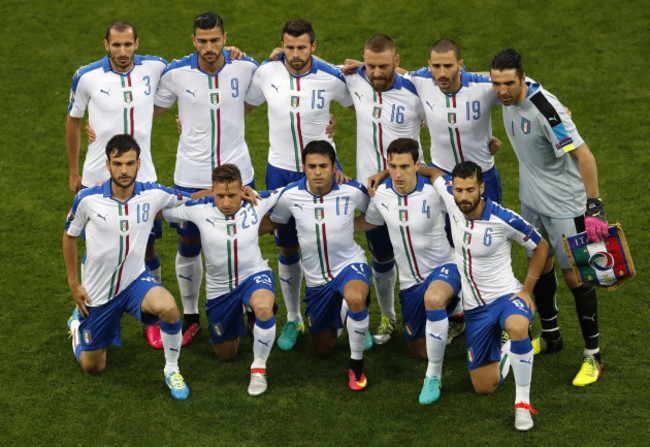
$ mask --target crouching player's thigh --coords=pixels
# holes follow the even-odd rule
[[[528,336],[528,327],[533,318],[532,312],[520,298],[511,299],[513,295],[509,294],[499,298],[490,304],[466,311],[466,349],[469,372],[475,391],[479,394],[489,394],[495,391],[500,382],[501,375],[500,371],[502,331],[506,330],[513,341],[522,339]]]
[[[250,305],[258,319],[265,320],[270,319],[275,310],[274,292],[275,286],[273,273],[268,270],[250,277],[240,284],[230,293],[214,298],[207,299],[205,308],[209,324],[210,338],[215,354],[220,361],[233,361],[237,356],[239,345],[239,337],[246,335],[244,316],[245,306]]]

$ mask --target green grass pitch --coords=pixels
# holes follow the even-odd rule
[[[0,111],[0,186],[2,193],[0,236],[0,445],[307,445],[324,446],[437,445],[478,445],[639,446],[648,444],[648,351],[649,288],[645,273],[649,267],[650,151],[649,100],[646,77],[649,70],[650,14],[643,0],[518,2],[511,0],[364,2],[334,0],[329,2],[181,1],[136,2],[30,1],[5,0],[0,4],[1,30],[0,90],[4,103]],[[103,57],[104,28],[113,20],[129,20],[137,26],[141,41],[139,53],[158,55],[171,60],[193,52],[190,37],[194,15],[211,9],[223,16],[229,42],[261,62],[279,42],[282,25],[287,19],[301,17],[311,21],[316,31],[318,56],[339,64],[347,57],[361,58],[364,41],[377,32],[393,36],[404,68],[425,66],[429,44],[444,36],[458,41],[468,70],[485,71],[494,52],[512,46],[523,54],[525,70],[568,106],[580,131],[598,160],[601,193],[610,221],[622,223],[636,265],[637,277],[614,293],[599,292],[601,343],[605,365],[601,381],[583,389],[570,386],[581,360],[582,342],[572,297],[564,285],[559,288],[560,323],[565,337],[565,351],[535,359],[531,401],[540,413],[531,432],[522,435],[513,429],[514,382],[510,377],[491,397],[478,397],[473,392],[466,367],[463,340],[454,342],[447,350],[443,374],[444,392],[439,402],[422,408],[417,401],[426,365],[409,359],[401,328],[395,341],[366,353],[366,369],[370,385],[362,394],[347,390],[347,338],[342,339],[332,359],[315,359],[304,337],[292,353],[274,349],[268,363],[269,391],[258,399],[247,396],[248,368],[252,358],[250,339],[243,339],[238,360],[225,365],[216,361],[205,330],[181,355],[180,364],[192,395],[182,403],[171,399],[162,379],[163,355],[148,348],[134,319],[123,318],[123,347],[109,348],[107,372],[95,378],[83,374],[72,354],[65,324],[73,306],[67,284],[61,248],[62,227],[73,198],[69,190],[64,128],[72,75],[77,68]],[[155,123],[152,146],[160,183],[171,185],[177,140],[173,109]],[[504,205],[518,211],[516,159],[504,133],[498,107],[493,110],[493,131],[505,144],[496,159],[504,184]],[[255,180],[262,188],[268,147],[265,106],[247,116],[247,139],[256,168]],[[353,112],[334,106],[338,126],[335,139],[344,168],[354,174],[355,122]],[[167,229],[160,244],[164,284],[178,297],[174,273],[175,233]],[[263,237],[263,251],[276,269],[277,258],[272,238]],[[513,254],[516,273],[525,273],[524,253],[517,249]],[[372,301],[371,329],[379,322],[378,305]],[[278,327],[285,323],[284,305],[279,295]],[[428,154],[426,128],[421,137]]]

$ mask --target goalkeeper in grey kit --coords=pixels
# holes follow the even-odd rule
[[[559,100],[539,84],[527,80],[521,62],[521,56],[514,49],[506,49],[493,56],[490,71],[493,87],[502,103],[504,127],[519,161],[520,197],[523,218],[532,224],[550,244],[549,257],[533,291],[542,326],[542,335],[533,340],[534,353],[558,351],[562,349],[563,343],[558,324],[558,313],[555,301],[557,282],[554,269],[554,257],[556,257],[565,281],[575,298],[577,312],[585,344],[583,365],[573,381],[574,386],[585,386],[597,381],[602,370],[597,313],[597,299],[595,291],[590,285],[582,284],[573,271],[562,241],[563,235],[569,236],[586,230],[590,241],[602,240],[607,234],[607,223],[604,209],[599,195],[597,169],[594,156],[579,134],[575,125]]]

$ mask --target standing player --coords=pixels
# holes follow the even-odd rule
[[[548,251],[548,245],[538,232],[517,214],[487,199],[481,197],[484,192],[481,169],[476,163],[466,161],[459,164],[452,170],[452,186],[442,178],[437,178],[434,183],[435,188],[443,199],[450,218],[456,261],[461,274],[466,325],[466,340],[468,365],[473,386],[477,394],[491,394],[508,371],[500,372],[501,331],[505,330],[509,337],[510,348],[504,345],[503,351],[508,354],[516,385],[515,412],[515,428],[523,432],[533,428],[531,413],[538,414],[530,404],[530,385],[532,377],[533,347],[527,331],[534,312],[531,294],[543,267]],[[532,252],[526,277],[523,287],[513,274],[511,264],[511,250],[513,240]]]
[[[284,52],[277,61],[266,61],[256,72],[247,95],[247,102],[256,106],[266,101],[268,105],[269,135],[270,144],[266,174],[266,188],[275,189],[304,178],[302,153],[308,142],[320,140],[332,141],[325,132],[330,120],[329,109],[331,101],[335,100],[345,107],[351,106],[352,101],[347,91],[342,71],[311,56],[316,47],[314,30],[309,22],[298,19],[287,21],[282,31],[282,48]],[[278,228],[276,242],[280,250],[278,270],[284,299],[287,309],[287,321],[278,340],[278,346],[285,351],[294,348],[299,332],[304,331],[300,306],[300,293],[302,278],[299,249],[294,220],[290,219],[288,225]]]
[[[416,88],[425,111],[431,138],[431,164],[448,173],[460,162],[467,160],[474,161],[482,168],[484,180],[486,185],[485,194],[495,202],[501,203],[502,197],[500,176],[494,164],[493,155],[502,144],[492,136],[491,119],[491,108],[499,102],[491,87],[490,77],[463,71],[464,62],[461,58],[459,45],[449,39],[440,39],[430,47],[428,66],[410,73],[409,78]]]
[[[213,196],[188,202],[185,206],[165,210],[163,214],[166,220],[176,222],[191,221],[199,228],[206,260],[206,308],[213,347],[216,355],[222,362],[235,360],[239,346],[239,337],[246,334],[242,314],[242,304],[252,308],[256,317],[253,332],[253,344],[254,360],[251,366],[251,376],[248,394],[256,396],[267,390],[266,363],[275,339],[276,327],[274,315],[275,295],[275,277],[259,250],[258,231],[263,217],[277,201],[279,193],[263,193],[264,199],[257,205],[242,202],[242,183],[240,170],[234,164],[224,164],[215,168],[212,175]]]
[[[192,39],[196,52],[179,60],[173,61],[164,72],[155,99],[156,117],[177,102],[182,130],[179,140],[174,177],[175,186],[183,191],[192,192],[212,188],[211,175],[214,168],[225,163],[232,163],[238,166],[242,174],[244,184],[254,186],[253,169],[247,145],[244,138],[245,128],[246,93],[258,64],[251,58],[245,57],[241,60],[231,60],[229,51],[224,49],[226,37],[222,18],[210,11],[195,17]],[[194,223],[188,222],[177,226],[179,237],[179,246],[176,258],[176,272],[184,310],[183,327],[183,345],[188,344],[201,329],[198,310],[199,292],[203,274],[200,232]]]
[[[355,228],[375,227],[385,223],[396,253],[400,276],[400,300],[405,331],[411,353],[417,359],[429,359],[424,382],[419,398],[420,404],[430,404],[440,397],[442,367],[448,333],[448,316],[456,307],[460,290],[460,278],[445,231],[445,218],[444,207],[437,192],[433,188],[428,178],[418,175],[420,147],[416,139],[401,138],[393,141],[387,149],[390,178],[379,186],[367,209],[365,216],[357,216]]]
[[[155,280],[144,264],[145,246],[156,214],[162,209],[180,205],[188,197],[156,183],[141,183],[135,181],[140,165],[140,147],[130,135],[115,135],[106,145],[107,166],[111,178],[100,185],[85,189],[77,194],[67,220],[63,237],[63,250],[70,289],[77,306],[68,322],[73,338],[73,350],[83,370],[91,374],[101,373],[106,368],[106,346],[121,344],[120,321],[122,313],[126,311],[145,324],[153,325],[159,318],[166,363],[164,370],[165,379],[174,399],[186,399],[190,393],[178,369],[178,361],[182,340],[180,314],[172,295]],[[87,254],[82,283],[77,280],[77,238],[85,229]]]
[[[505,49],[494,56],[491,65],[492,85],[503,105],[503,119],[507,134],[519,160],[520,196],[523,217],[532,223],[549,242],[552,248],[534,292],[542,323],[542,335],[533,341],[535,352],[562,350],[563,344],[558,324],[556,301],[557,281],[554,268],[554,255],[556,256],[565,281],[575,299],[578,317],[585,343],[583,365],[573,381],[574,386],[584,386],[597,381],[602,370],[597,317],[597,297],[593,287],[581,283],[572,270],[562,239],[563,235],[569,236],[586,230],[590,240],[598,240],[607,236],[607,223],[604,210],[599,194],[596,161],[561,102],[538,84],[527,81],[521,62],[521,57],[514,49]]]
[[[390,37],[383,34],[377,34],[366,42],[364,50],[364,64],[353,73],[345,76],[346,84],[353,100],[357,121],[357,181],[365,185],[369,177],[388,168],[386,149],[396,138],[411,138],[418,141],[422,121],[426,118],[414,85],[395,71],[399,63],[399,55],[396,55],[394,42]],[[396,278],[393,250],[386,226],[383,225],[366,233],[368,244],[373,255],[372,270],[378,301],[382,314],[380,326],[373,337],[375,342],[380,345],[389,342],[395,329],[396,319],[394,303],[394,293]],[[418,159],[423,160],[421,147]]]
[[[135,55],[139,42],[134,25],[126,22],[114,22],[108,26],[104,43],[107,53],[103,59],[78,69],[73,78],[66,128],[66,141],[70,179],[70,190],[76,194],[83,187],[89,187],[104,182],[109,178],[105,165],[105,149],[107,141],[114,135],[124,133],[134,137],[142,149],[142,167],[138,175],[138,182],[153,182],[157,179],[150,148],[155,94],[162,73],[168,62],[158,57]],[[161,279],[160,261],[155,246],[155,240],[162,237],[162,221],[155,221],[145,255],[145,263],[159,283]],[[89,126],[94,130],[94,140],[88,147],[81,177],[79,173],[79,157],[81,141],[81,123],[87,107]],[[161,347],[147,334],[151,345]]]
[[[368,305],[370,282],[370,274],[363,249],[355,243],[353,236],[355,208],[365,212],[369,199],[364,187],[353,181],[348,184],[337,185],[333,180],[336,158],[334,149],[328,141],[314,141],[307,144],[302,154],[303,163],[302,170],[307,176],[285,188],[272,212],[271,221],[280,224],[286,224],[291,218],[295,219],[298,238],[302,252],[307,286],[305,291],[306,317],[313,347],[318,356],[329,356],[336,345],[336,329],[342,328],[341,310],[342,300],[346,301],[349,308],[346,322],[351,354],[349,366],[349,387],[353,390],[362,390],[368,385],[363,369],[363,358],[369,323]]]

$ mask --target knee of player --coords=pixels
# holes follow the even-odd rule
[[[408,343],[409,350],[411,357],[418,361],[428,360],[425,346],[424,337],[420,337],[420,338],[412,341]]]
[[[490,381],[474,382],[473,385],[476,393],[480,395],[488,395],[493,393],[496,389],[499,383],[498,379],[494,381]]]
[[[158,317],[164,322],[169,324],[173,324],[178,322],[180,318],[180,312],[173,299],[172,302],[165,305],[159,312]]]
[[[312,348],[316,356],[322,358],[328,358],[333,353],[336,343],[336,339],[328,340],[330,339],[324,340],[321,337],[318,341],[312,338]]]
[[[83,359],[80,363],[83,370],[88,374],[92,375],[96,375],[100,374],[104,371],[106,367],[106,363],[104,362],[100,363],[84,362]]]
[[[509,336],[513,340],[522,340],[528,336],[529,326],[529,321],[524,317],[519,318],[508,318],[505,323],[505,329]]]
[[[238,349],[238,343],[230,343],[226,342],[221,344],[213,344],[214,351],[217,357],[220,362],[230,362],[234,361],[237,357]]]
[[[434,310],[443,309],[447,306],[448,302],[451,297],[448,297],[441,293],[426,293],[424,299],[425,308],[429,310]]]
[[[271,296],[270,298],[266,298],[259,300],[254,301],[256,302],[251,301],[251,306],[257,318],[263,321],[265,321],[269,319],[273,316],[274,300]]]

